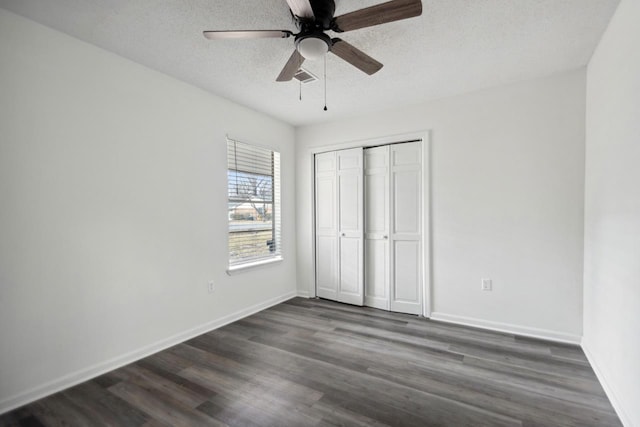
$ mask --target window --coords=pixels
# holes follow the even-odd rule
[[[281,259],[280,194],[280,153],[268,149],[228,139],[227,143],[228,163],[228,217],[229,223],[228,242],[230,270],[271,260]]]

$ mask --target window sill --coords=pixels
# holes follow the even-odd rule
[[[250,263],[243,264],[231,267],[226,270],[226,273],[230,276],[241,273],[253,270],[261,267],[270,265],[282,262],[284,259],[280,256],[268,259]]]

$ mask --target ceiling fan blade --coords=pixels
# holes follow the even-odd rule
[[[364,72],[370,76],[380,70],[383,66],[383,64],[377,61],[352,45],[338,38],[334,38],[332,41],[333,44],[330,51],[337,56]]]
[[[336,17],[332,29],[338,32],[344,32],[405,19],[422,15],[422,5],[421,0],[393,0],[381,4],[362,9]]]
[[[314,14],[309,0],[286,0],[289,7],[293,14],[298,17],[303,18],[309,18],[314,19]]]
[[[276,81],[280,82],[285,81],[290,81],[294,76],[301,66],[305,59],[296,49],[291,56],[287,62],[279,75],[276,80]]]
[[[246,39],[269,38],[287,38],[293,35],[292,32],[285,30],[246,30],[242,31],[202,31],[205,38],[213,40],[226,39]]]

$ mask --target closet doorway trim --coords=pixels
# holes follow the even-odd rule
[[[338,143],[314,147],[307,150],[307,157],[311,171],[310,180],[307,185],[311,210],[311,239],[309,239],[310,258],[308,262],[311,267],[308,279],[308,293],[311,298],[316,297],[316,268],[315,215],[315,155],[326,152],[360,147],[367,148],[384,145],[395,144],[407,142],[420,141],[422,145],[422,181],[423,195],[422,199],[423,225],[422,241],[423,255],[422,263],[423,273],[422,277],[423,283],[423,305],[422,316],[431,317],[432,307],[432,275],[431,208],[431,154],[430,131],[426,130],[412,133],[393,135],[377,138]]]

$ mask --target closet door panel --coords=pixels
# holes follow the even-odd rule
[[[319,176],[316,180],[316,198],[318,202],[316,204],[316,223],[317,231],[321,233],[335,233],[336,229],[335,186],[335,177],[331,176]]]
[[[395,302],[420,304],[420,249],[418,241],[395,241],[394,290]]]
[[[316,161],[316,165],[315,169],[317,174],[321,174],[325,173],[334,174],[337,168],[336,161],[336,152],[329,152],[327,153],[322,153],[315,156]]]
[[[337,300],[339,282],[338,261],[338,247],[337,200],[337,157],[335,152],[319,154],[315,156],[315,212],[316,242],[316,292],[319,297]]]
[[[388,268],[389,264],[388,242],[379,240],[367,240],[365,248],[365,305],[372,307],[389,310],[389,298],[388,294],[389,280],[389,272]]]
[[[364,305],[364,253],[363,225],[364,221],[363,202],[364,197],[363,186],[363,148],[356,149],[343,150],[337,151],[338,206],[338,215],[339,263],[338,271],[339,275],[338,301],[358,305]]]
[[[362,210],[360,206],[362,197],[362,179],[359,175],[353,174],[343,174],[338,177],[339,181],[339,219],[341,232],[361,233],[362,227],[362,217],[361,219]]]
[[[365,149],[364,159],[365,163],[365,280],[365,305],[387,310],[389,309],[389,283],[390,278],[389,259],[389,179],[389,146]]]
[[[376,233],[380,233],[384,234],[387,230],[388,226],[388,217],[387,213],[388,209],[388,178],[385,167],[382,173],[374,174],[369,174],[365,176],[365,205],[366,203],[365,216],[366,234]]]
[[[317,292],[319,297],[337,300],[338,286],[338,269],[337,260],[338,262],[337,239],[334,237],[318,236],[316,241],[317,247],[316,279],[317,287]]]
[[[422,230],[422,164],[421,143],[415,142],[399,144],[391,146],[391,201],[392,209],[391,232],[392,250],[391,257],[392,279],[390,309],[394,311],[415,314],[422,314],[422,252],[421,248]]]
[[[397,144],[391,146],[392,152],[392,163],[393,167],[404,166],[411,166],[420,165],[422,154],[421,144],[418,142],[413,142],[409,143]]]
[[[421,212],[421,200],[419,191],[420,187],[420,171],[410,170],[402,170],[394,172],[394,186],[393,190],[394,200],[394,220],[393,229],[395,233],[408,233],[413,234],[420,233]]]
[[[350,239],[341,239],[340,256],[340,287],[339,291],[341,295],[358,296],[361,294],[360,284],[362,280],[361,264],[360,260],[362,253],[360,242],[356,239]]]

